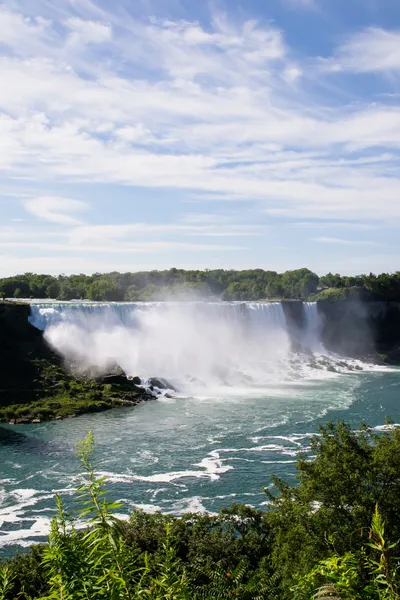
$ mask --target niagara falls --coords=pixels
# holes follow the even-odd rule
[[[13,429],[0,446],[3,467],[1,515],[3,552],[9,553],[14,548],[23,548],[43,539],[48,530],[52,513],[52,493],[54,489],[68,498],[74,488],[77,477],[73,447],[92,428],[99,448],[98,465],[99,475],[105,478],[115,496],[124,500],[126,514],[133,509],[177,515],[189,512],[216,514],[226,504],[239,502],[261,508],[265,507],[266,498],[263,488],[272,474],[291,479],[299,451],[310,452],[310,439],[321,419],[345,419],[356,424],[364,418],[379,431],[387,416],[395,412],[398,369],[378,362],[376,357],[347,355],[332,347],[332,329],[337,330],[339,323],[332,321],[321,303],[296,301],[276,302],[208,301],[197,299],[188,301],[141,302],[133,303],[73,301],[31,301],[24,312],[25,326],[36,333],[61,360],[66,370],[93,381],[108,381],[117,372],[146,390],[150,400],[130,408],[129,404],[107,412],[25,425],[13,436]],[[358,332],[345,327],[340,342],[366,334],[370,326],[359,302],[352,301],[349,321],[354,328],[354,311],[361,316]],[[13,311],[23,310],[16,304]]]
[[[0,0],[0,600],[400,600],[400,0],[209,0]]]

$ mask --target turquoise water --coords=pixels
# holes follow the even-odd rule
[[[126,514],[135,507],[178,514],[200,510],[215,511],[235,501],[262,507],[266,499],[262,489],[270,484],[270,474],[293,478],[297,451],[307,448],[311,434],[317,431],[318,424],[328,420],[342,418],[356,426],[362,421],[379,428],[388,416],[400,423],[400,371],[395,369],[326,375],[322,378],[271,385],[261,392],[222,394],[218,397],[159,399],[132,409],[118,409],[101,414],[27,426],[5,426],[0,428],[0,558],[43,539],[54,511],[54,493],[59,492],[70,502],[72,492],[80,482],[80,467],[74,455],[74,446],[91,428],[95,432],[96,444],[96,470],[107,478],[112,497],[124,501]]]

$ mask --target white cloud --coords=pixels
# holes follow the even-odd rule
[[[66,253],[79,256],[83,253],[87,255],[96,253],[105,255],[114,254],[151,254],[169,250],[179,250],[191,252],[223,252],[237,250],[243,250],[247,247],[233,245],[211,244],[202,244],[166,241],[161,241],[124,243],[117,246],[114,244],[107,244],[105,240],[92,245],[80,245],[76,246],[66,243],[47,242],[29,240],[31,241],[0,241],[0,248],[15,249],[28,249],[44,251],[51,253],[55,252]]]
[[[335,71],[345,70],[357,73],[378,72],[391,72],[400,70],[400,30],[387,30],[375,27],[371,27],[353,35],[349,40],[340,47],[338,53],[332,60],[327,63],[328,68]]]
[[[302,75],[303,74],[302,70],[298,67],[294,65],[290,65],[292,66],[287,66],[283,72],[283,79],[288,83],[293,83],[299,79]]]
[[[96,44],[100,44],[111,40],[112,34],[111,27],[107,24],[102,23],[89,20],[84,20],[77,17],[70,17],[65,21],[65,25],[71,32],[67,42],[73,45],[78,44],[87,44],[91,43]]]
[[[259,235],[263,232],[264,227],[256,225],[241,225],[231,222],[219,222],[215,217],[213,222],[195,222],[161,223],[132,223],[113,225],[85,225],[73,228],[69,233],[69,237],[72,245],[76,246],[89,243],[94,243],[101,239],[103,243],[110,242],[119,242],[122,240],[139,239],[142,235],[148,239],[150,235],[162,235],[179,234],[184,236],[215,237],[247,237]]]
[[[68,226],[80,224],[80,220],[70,215],[73,214],[85,211],[89,208],[87,204],[78,200],[59,197],[46,196],[31,199],[24,202],[25,209],[31,214],[41,220]]]
[[[304,221],[302,222],[296,222],[288,223],[287,226],[291,228],[304,229],[341,229],[364,230],[370,230],[377,229],[378,226],[371,223],[344,222],[338,221],[329,221],[325,222],[315,221]]]
[[[7,180],[41,181],[45,185],[92,182],[193,192],[198,200],[256,201],[261,213],[301,219],[346,220],[400,223],[398,152],[400,141],[400,107],[396,105],[331,102],[329,95],[315,97],[309,83],[312,75],[286,44],[283,33],[274,24],[249,21],[238,24],[222,14],[214,14],[207,28],[195,21],[165,20],[140,21],[112,9],[106,12],[91,2],[79,3],[79,17],[65,10],[58,23],[26,18],[13,12],[13,55],[0,59],[0,80],[8,83],[0,88],[0,171]],[[168,235],[237,236],[256,235],[260,230],[235,222],[223,226],[190,222],[169,225],[151,224],[76,227],[71,235],[82,244],[93,244],[95,236],[121,240],[133,233],[164,237]],[[80,208],[64,198],[42,198],[27,201],[27,209],[37,217],[70,227],[79,225]],[[376,47],[370,64],[389,64],[381,58],[396,42],[379,29],[363,32]],[[354,37],[337,53],[345,68],[357,69],[351,65],[365,39]],[[23,37],[33,38],[27,56]],[[109,43],[110,53],[96,44]],[[73,49],[70,36],[77,36]]]
[[[353,245],[361,245],[374,246],[381,245],[373,241],[363,240],[351,240],[339,238],[331,237],[319,237],[312,240],[314,241],[324,243],[332,244]]]
[[[29,18],[19,13],[11,11],[4,5],[0,5],[0,43],[18,50],[23,46],[28,49],[39,48],[38,43],[48,34],[51,23],[46,19],[39,17],[33,18]]]

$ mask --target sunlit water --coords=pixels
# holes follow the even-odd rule
[[[307,448],[311,434],[317,431],[318,423],[341,417],[355,426],[364,421],[374,426],[382,426],[387,415],[400,423],[400,370],[381,370],[326,375],[322,378],[272,384],[261,393],[257,391],[208,397],[162,399],[149,402],[132,409],[117,409],[104,413],[60,421],[19,427],[5,426],[0,429],[0,556],[4,556],[43,538],[54,510],[54,493],[59,492],[69,501],[80,480],[80,468],[74,455],[74,446],[90,429],[94,430],[97,447],[95,458],[97,470],[107,478],[112,497],[124,501],[126,514],[135,507],[178,514],[188,511],[208,510],[213,512],[236,501],[262,507],[265,502],[264,487],[270,485],[270,474],[293,478],[297,451]]]
[[[400,423],[399,393],[400,371],[380,368],[328,354],[322,345],[320,316],[315,303],[304,303],[304,321],[298,328],[288,325],[282,304],[277,303],[191,303],[100,304],[37,304],[32,307],[31,322],[44,331],[45,338],[69,361],[85,370],[105,370],[118,364],[130,375],[140,375],[144,384],[150,376],[165,376],[180,390],[174,398],[161,397],[134,408],[117,409],[104,413],[42,424],[0,427],[0,557],[44,539],[55,507],[54,495],[57,491],[69,502],[81,480],[80,467],[74,453],[75,444],[93,428],[96,441],[95,469],[107,479],[111,496],[124,502],[124,516],[137,506],[148,511],[158,510],[179,515],[187,511],[216,511],[236,501],[264,508],[266,499],[263,489],[271,484],[271,473],[293,480],[297,453],[308,448],[311,436],[323,421],[342,418],[356,426],[362,421],[380,427],[388,416]],[[296,340],[297,354],[292,353],[292,340]]]

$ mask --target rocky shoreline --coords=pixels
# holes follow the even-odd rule
[[[0,422],[15,425],[75,417],[87,413],[99,412],[118,407],[133,407],[156,398],[161,392],[168,395],[167,389],[173,390],[173,385],[161,379],[152,379],[143,385],[139,377],[129,378],[118,366],[111,372],[100,377],[77,376],[74,365],[68,365],[46,344],[41,331],[29,324],[30,305],[0,303]],[[400,365],[400,305],[378,303],[362,306],[352,301],[324,303],[320,310],[324,314],[323,343],[333,353],[349,356],[377,364]],[[293,302],[284,306],[289,325],[297,333],[302,330],[304,318],[302,303]],[[315,368],[323,368],[332,372],[340,372],[340,364],[327,366],[322,364]],[[294,346],[293,352],[301,351]]]
[[[68,418],[91,412],[99,412],[118,407],[132,407],[155,398],[156,394],[149,388],[141,386],[139,378],[128,379],[122,371],[111,373],[100,378],[78,377],[47,344],[40,332],[28,323],[29,306],[19,305],[0,304],[0,422],[16,425]]]

